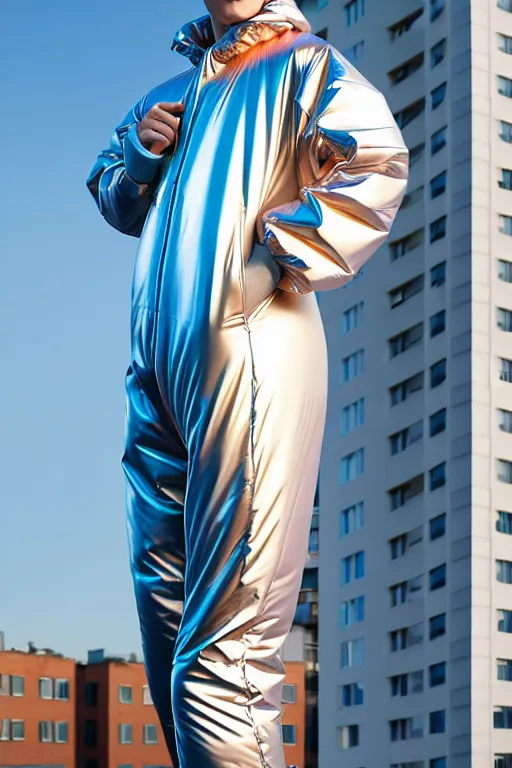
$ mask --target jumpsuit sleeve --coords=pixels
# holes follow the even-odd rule
[[[296,162],[299,198],[267,210],[262,217],[264,242],[285,272],[278,286],[287,292],[298,293],[334,289],[347,284],[386,239],[405,193],[408,169],[408,150],[384,97],[334,48],[325,44],[307,65],[295,101],[297,119]]]
[[[101,214],[110,225],[125,234],[137,237],[141,234],[146,217],[150,207],[164,157],[156,155],[145,149],[138,139],[136,128],[143,116],[146,97],[143,97],[128,113],[112,134],[109,147],[100,152],[92,169],[86,183],[96,202]]]

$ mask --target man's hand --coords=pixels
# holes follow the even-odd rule
[[[155,155],[160,155],[167,151],[174,149],[177,140],[180,118],[174,113],[182,113],[184,110],[184,105],[180,102],[173,103],[167,102],[161,102],[154,105],[137,125],[137,134],[141,144]]]

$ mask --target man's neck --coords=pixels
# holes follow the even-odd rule
[[[224,35],[228,27],[224,25],[219,21],[212,16],[211,18],[215,39],[217,42]]]

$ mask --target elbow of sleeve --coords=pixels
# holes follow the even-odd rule
[[[149,184],[156,178],[162,163],[163,157],[152,153],[144,148],[138,137],[136,129],[136,124],[133,124],[125,136],[123,149],[125,169],[129,177],[138,184]]]

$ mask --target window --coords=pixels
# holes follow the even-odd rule
[[[445,485],[446,481],[446,465],[443,461],[443,463],[436,466],[429,471],[430,485],[430,490],[432,491],[437,489]]]
[[[512,611],[504,609],[498,609],[497,612],[498,625],[497,627],[499,632],[512,633]]]
[[[430,539],[433,540],[440,538],[445,535],[446,531],[446,514],[444,513],[430,520]]]
[[[39,692],[40,698],[45,699],[53,699],[53,680],[50,678],[39,678]]]
[[[409,378],[390,388],[391,404],[393,406],[405,401],[409,397],[416,392],[422,390],[424,385],[424,376],[423,372],[421,372]]]
[[[153,745],[158,743],[158,737],[157,726],[152,724],[145,724],[143,727],[143,744],[149,744]]]
[[[361,375],[364,371],[364,350],[362,348],[356,352],[343,359],[342,363],[343,367],[343,382],[345,383],[354,379]]]
[[[295,684],[284,684],[282,692],[282,703],[296,703],[297,700],[296,689],[297,688]]]
[[[505,681],[512,681],[512,660],[506,659],[497,659],[497,679]]]
[[[43,743],[48,742],[53,742],[54,738],[53,729],[53,722],[49,721],[39,721],[39,741]]]
[[[447,126],[444,127],[435,132],[431,137],[431,155],[434,155],[446,146],[447,140]]]
[[[424,142],[412,148],[409,152],[409,168],[411,168],[424,156],[425,144]],[[423,185],[412,192],[407,194],[404,199],[402,206],[416,202],[420,199],[423,199]],[[408,202],[405,201],[407,197]]]
[[[84,690],[86,706],[91,707],[96,707],[98,702],[98,682],[86,682]]]
[[[444,359],[439,361],[430,367],[430,384],[431,388],[435,388],[445,381],[446,377],[446,359]]]
[[[395,308],[419,293],[423,290],[424,279],[423,275],[421,275],[409,281],[390,291],[389,292],[391,308]]]
[[[57,679],[55,682],[55,699],[62,700],[69,700],[69,681],[66,679]]]
[[[55,743],[68,743],[68,722],[55,722]]]
[[[512,562],[510,561],[496,559],[496,577],[498,582],[509,584],[512,584]]]
[[[502,173],[502,179],[498,181],[499,187],[508,190],[512,190],[512,170],[506,169],[501,169]]]
[[[444,238],[446,234],[446,216],[443,216],[430,224],[430,241],[431,243],[435,242],[440,239]]]
[[[341,643],[341,669],[357,667],[363,665],[364,649],[364,638],[356,638],[358,639],[349,640]]]
[[[512,311],[505,309],[501,308],[497,308],[497,326],[501,329],[507,332],[512,332]]]
[[[118,692],[119,702],[126,704],[133,704],[132,686],[124,685],[119,685]]]
[[[430,687],[435,687],[446,683],[446,663],[444,662],[434,664],[429,667],[429,673]]]
[[[439,614],[429,619],[429,634],[430,640],[434,640],[438,637],[445,635],[446,631],[446,614]]]
[[[420,343],[423,338],[423,323],[419,323],[393,337],[388,340],[391,358],[395,357]]]
[[[444,9],[445,4],[444,0],[430,0],[430,18],[432,22],[439,17]]]
[[[319,553],[319,531],[316,529],[311,529],[309,534],[309,538],[308,553]]]
[[[401,696],[400,697],[423,692],[424,685],[423,678],[423,669],[405,674],[396,675],[390,678],[391,686],[391,697]]]
[[[402,130],[415,119],[425,111],[425,98],[423,97],[405,107],[403,110],[393,114],[393,116],[398,126]]]
[[[343,312],[343,334],[347,333],[361,325],[363,321],[364,302],[360,302]]]
[[[388,72],[388,76],[391,86],[396,85],[403,81],[413,74],[423,66],[424,60],[424,54],[421,52],[399,66]]]
[[[354,65],[361,61],[364,57],[365,45],[364,40],[361,40],[354,45],[342,51],[342,55],[350,62]]]
[[[95,747],[97,742],[97,720],[86,719],[84,726],[84,738],[85,746],[91,747]]]
[[[506,282],[512,283],[512,261],[498,260],[498,278]]]
[[[512,360],[500,358],[500,380],[508,382],[508,383],[512,383]]]
[[[423,422],[422,420],[415,423],[409,427],[395,434],[390,436],[391,451],[392,455],[395,455],[402,452],[407,449],[407,447],[422,439],[423,435]]]
[[[443,261],[439,264],[438,264],[430,270],[430,288],[439,288],[440,286],[445,284],[446,278],[446,261]]]
[[[500,215],[500,232],[507,235],[512,236],[512,216]]]
[[[11,741],[25,741],[25,735],[24,720],[13,719],[11,722]]]
[[[512,99],[512,79],[502,76],[498,76],[498,92],[502,95]]]
[[[430,416],[430,437],[436,436],[436,435],[445,431],[446,427],[446,419],[447,413],[446,409],[441,409],[435,413]]]
[[[423,6],[412,13],[390,26],[388,30],[392,41],[396,40],[411,29],[416,21],[423,15]]]
[[[364,694],[363,683],[352,683],[338,686],[337,691],[338,707],[339,709],[347,707],[364,705]]]
[[[143,704],[146,705],[152,705],[153,701],[151,695],[148,685],[144,685],[143,688]]]
[[[390,735],[391,741],[400,741],[412,739],[423,738],[423,718],[419,715],[418,717],[404,718],[390,721]]]
[[[119,744],[132,744],[132,725],[128,724],[119,724]]]
[[[407,536],[404,534],[402,534],[390,540],[391,554],[391,559],[397,559],[405,554],[407,547]]]
[[[430,726],[429,730],[430,734],[441,733],[445,733],[445,725],[446,717],[444,709],[439,711],[435,711],[430,713],[429,722]]]
[[[358,22],[361,17],[365,15],[365,0],[351,0],[345,4],[345,21],[347,28],[353,24]]]
[[[418,187],[405,195],[403,199],[401,208],[406,208],[411,206],[418,202],[423,200],[424,196],[424,186],[422,185]],[[409,167],[411,167],[411,158],[409,155]],[[421,146],[424,148],[424,145]]]
[[[342,426],[341,433],[343,437],[358,427],[364,424],[364,398],[362,398],[357,401],[343,408],[342,413]]]
[[[99,768],[98,761],[97,759],[93,758],[86,758],[84,761],[84,768]]]
[[[512,0],[497,0],[497,7],[501,9],[512,13]]]
[[[341,484],[346,484],[360,476],[364,473],[364,447],[356,451],[349,454],[342,459],[341,464]]]
[[[20,697],[24,697],[24,681],[25,683],[24,676],[12,675],[10,679],[11,686],[10,691],[12,696]]]
[[[328,37],[328,27],[325,27],[315,33],[316,36],[326,41],[327,41]]]
[[[443,39],[431,48],[431,68],[435,68],[437,65],[443,61],[446,55],[446,39]]]
[[[284,745],[296,745],[296,725],[282,725],[282,737]]]
[[[417,475],[409,481],[388,491],[391,503],[391,509],[394,510],[400,508],[419,494],[423,493],[424,487],[424,480],[423,475]]]
[[[0,741],[10,741],[10,721],[7,717],[0,720]]]
[[[395,607],[400,604],[410,601],[418,597],[423,588],[423,576],[421,576],[393,585],[389,589],[391,597],[391,606]]]
[[[445,82],[431,91],[431,107],[433,111],[444,101],[446,94],[447,87],[447,83]]]
[[[430,590],[433,591],[443,587],[446,585],[446,564],[442,565],[430,570],[429,575],[430,586]]]
[[[434,199],[442,194],[446,191],[446,182],[447,174],[445,170],[443,172],[434,177],[430,182],[430,186],[431,198]]]
[[[505,754],[496,754],[494,757],[494,768],[512,768],[512,753]],[[510,0],[511,4],[511,11],[512,9],[512,0]],[[446,768],[446,764],[442,767]]]
[[[508,433],[512,433],[512,412],[502,409],[498,409],[499,428],[503,431]]]
[[[0,696],[9,696],[10,692],[10,676],[7,674],[0,674]]]
[[[391,631],[389,634],[391,643],[391,652],[397,652],[422,643],[424,638],[424,626],[422,622],[412,626]]]
[[[407,236],[391,243],[390,244],[391,261],[394,261],[406,255],[406,254],[422,244],[424,233],[423,229],[420,229]]]
[[[512,123],[504,121],[500,121],[500,138],[507,142],[512,143]]]
[[[512,729],[512,707],[499,706],[494,708],[494,727],[498,729]]]
[[[364,577],[365,566],[364,557],[364,551],[360,551],[342,559],[342,567],[341,584],[345,585],[353,581]]]
[[[447,768],[447,766],[446,757],[442,757],[434,758],[429,761],[429,768]]]
[[[502,460],[498,459],[497,463],[498,467],[498,480],[508,484],[512,484],[512,462],[506,460]]]
[[[503,511],[498,511],[497,515],[496,526],[496,530],[501,533],[512,535],[512,513]]]
[[[341,603],[340,608],[340,628],[344,629],[356,623],[363,621],[365,616],[365,605],[364,596],[359,596],[355,598]]]
[[[430,317],[430,334],[431,338],[436,336],[445,331],[446,325],[445,310],[443,310]]]
[[[359,744],[359,725],[347,725],[345,726],[338,727],[338,744],[341,749],[347,749],[357,747]]]
[[[356,504],[341,511],[340,518],[340,536],[343,537],[363,527],[363,501]]]

